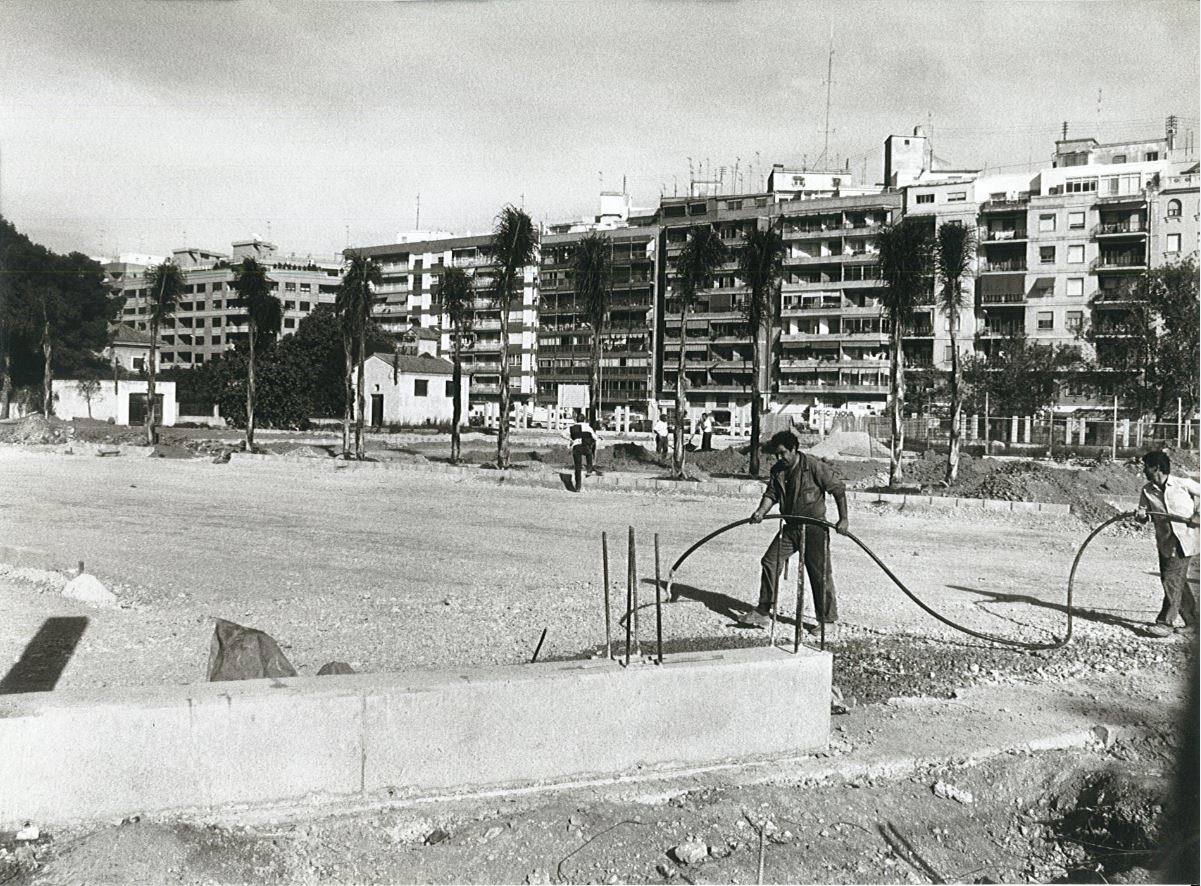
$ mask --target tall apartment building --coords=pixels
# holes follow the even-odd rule
[[[254,257],[265,266],[283,308],[281,336],[294,332],[300,320],[321,304],[333,304],[342,272],[342,258],[315,258],[310,256],[278,255],[276,245],[257,238],[234,242],[230,254],[193,247],[175,249],[172,256],[183,272],[186,287],[172,315],[159,330],[160,364],[161,368],[198,366],[232,347],[248,334],[245,314],[236,301],[236,292],[232,287],[236,267],[244,257]],[[114,292],[126,297],[120,321],[140,331],[148,331],[146,276],[149,266],[121,260],[104,264],[107,281]]]
[[[488,234],[418,240],[365,247],[360,250],[378,262],[384,282],[375,290],[374,318],[386,329],[398,334],[413,326],[439,329],[441,355],[451,351],[449,318],[436,301],[441,276],[449,266],[464,268],[473,279],[476,290],[473,330],[464,359],[464,371],[471,375],[470,399],[474,405],[500,400],[500,306],[493,297],[494,269],[488,250],[491,238]],[[530,402],[537,396],[538,264],[531,264],[521,269],[517,285],[507,308],[509,323],[509,389],[513,402]]]
[[[602,411],[622,406],[638,412],[648,412],[653,393],[655,282],[655,252],[658,229],[652,225],[598,228],[607,241],[612,268],[607,317],[602,337],[600,379],[600,404]],[[538,400],[542,403],[558,403],[562,387],[589,384],[593,334],[584,306],[576,299],[571,271],[574,250],[579,241],[589,233],[589,225],[571,225],[569,230],[554,230],[542,236],[538,336]]]

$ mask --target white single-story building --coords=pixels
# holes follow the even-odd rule
[[[109,327],[109,344],[101,354],[110,365],[116,363],[129,372],[141,372],[147,369],[151,340],[149,333],[138,330],[126,324],[114,324]]]
[[[111,419],[118,425],[138,425],[144,423],[148,384],[147,380],[107,380],[95,381],[90,384],[78,380],[54,379],[52,383],[55,416],[65,420],[88,417],[103,421]],[[170,381],[156,381],[156,399],[159,403],[159,426],[172,426],[177,422],[176,384]]]
[[[367,421],[373,427],[385,425],[417,425],[450,423],[453,415],[452,362],[427,354],[417,355],[385,353],[374,353],[365,361],[364,368]],[[470,379],[466,371],[461,378],[460,392],[463,422],[468,415]]]

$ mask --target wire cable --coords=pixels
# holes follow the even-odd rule
[[[953,629],[985,641],[1032,651],[1048,651],[1065,647],[1072,637],[1074,612],[1073,605],[1074,583],[1078,566],[1086,549],[1096,536],[1113,523],[1136,516],[1136,511],[1118,513],[1094,528],[1077,550],[1068,578],[1065,605],[1066,623],[1064,635],[1050,642],[1034,643],[1007,638],[974,630],[953,621],[935,610],[912,592],[866,544],[849,531],[845,535],[861,548],[905,595],[931,617]],[[677,598],[672,591],[676,571],[695,551],[718,536],[738,527],[752,523],[751,518],[744,518],[716,529],[693,544],[673,564],[667,578],[666,593],[669,601]],[[773,514],[765,516],[765,520],[785,520],[789,522],[822,526],[829,530],[836,527],[826,520],[803,516]],[[1187,522],[1186,518],[1152,512],[1151,516],[1175,522]]]

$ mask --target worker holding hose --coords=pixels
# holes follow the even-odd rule
[[[803,516],[826,520],[826,494],[834,496],[838,512],[837,532],[845,535],[848,531],[848,512],[845,485],[825,462],[801,453],[799,439],[788,429],[773,434],[764,449],[774,461],[769,481],[759,505],[750,518],[752,523],[761,523],[771,508],[778,504],[782,516]],[[785,521],[761,560],[760,598],[757,608],[741,617],[742,623],[762,628],[767,626],[777,598],[779,576],[782,564],[801,547],[802,533],[804,538],[804,563],[812,588],[816,617],[828,625],[838,620],[834,585],[828,551],[828,529],[824,526]]]
[[[1199,511],[1201,507],[1201,484],[1189,479],[1170,475],[1170,458],[1163,451],[1151,451],[1142,456],[1144,475],[1148,481],[1142,490],[1136,517],[1140,522],[1153,521],[1155,531],[1164,601],[1156,620],[1147,630],[1154,636],[1165,637],[1172,633],[1177,615],[1182,617],[1185,631],[1197,631],[1198,607],[1196,583],[1201,539]],[[1170,521],[1156,514],[1185,518],[1185,522]]]

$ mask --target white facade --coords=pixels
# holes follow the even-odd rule
[[[397,358],[387,354],[373,354],[364,364],[366,412],[365,417],[370,426],[389,425],[420,425],[449,423],[453,418],[452,364],[448,361],[429,356],[401,356]],[[470,377],[464,372],[460,388],[462,420],[466,422],[469,406]]]
[[[144,401],[149,382],[142,380],[99,381],[97,387],[88,395],[86,387],[79,380],[55,379],[52,384],[55,416],[65,420],[90,417],[102,421],[113,420],[116,425],[130,425],[131,399]],[[174,426],[178,416],[174,382],[158,381],[156,385],[156,395],[162,398],[162,415],[159,422],[160,426]],[[138,412],[135,404],[133,411]]]

